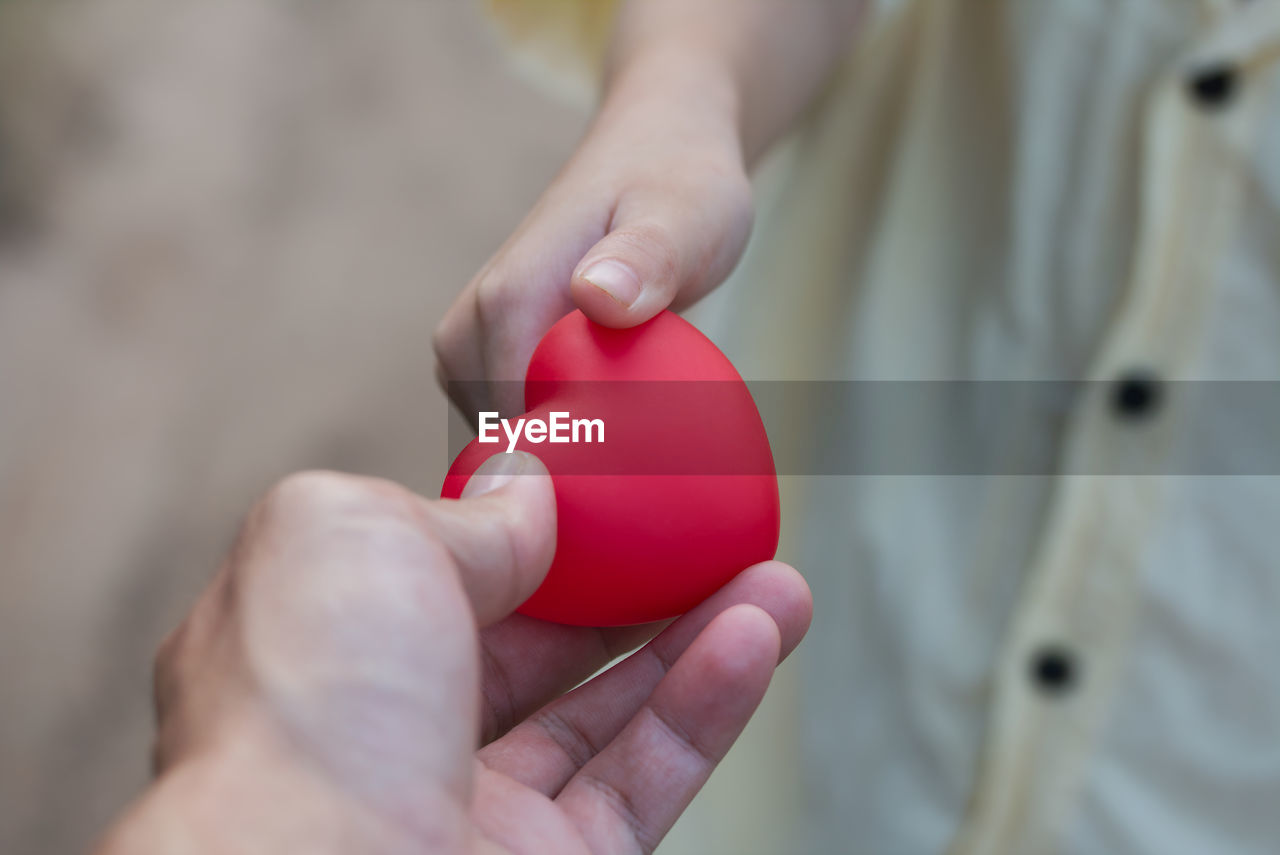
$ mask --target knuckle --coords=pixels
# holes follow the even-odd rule
[[[432,339],[432,346],[435,358],[435,379],[439,387],[453,400],[465,409],[467,386],[476,382],[466,377],[467,372],[462,368],[466,363],[461,342],[463,338],[452,328],[442,324],[435,332]]]
[[[519,520],[513,518],[513,510],[505,505],[499,508],[488,508],[482,513],[468,512],[465,519],[452,509],[446,512],[439,504],[433,503],[425,509],[424,519],[428,535],[434,544],[443,548],[454,561],[464,564],[477,564],[483,559],[483,564],[506,568],[517,567],[527,551],[524,547],[524,534],[520,529]],[[465,533],[466,537],[449,537],[450,533]]]
[[[474,337],[474,291],[468,289],[447,311],[433,332],[431,343],[436,359],[449,371],[455,362],[461,358],[468,344]]]
[[[292,524],[306,521],[329,520],[376,515],[404,515],[409,506],[408,491],[394,484],[376,479],[324,470],[309,470],[288,475],[274,485],[260,502],[256,522]]]
[[[633,224],[614,234],[623,251],[640,255],[653,280],[663,283],[673,284],[678,281],[681,271],[681,257],[669,228],[661,223],[654,221],[646,221]]]
[[[438,534],[431,530],[428,505],[410,490],[388,481],[323,471],[307,471],[285,477],[266,495],[247,532],[246,560],[232,561],[229,583],[237,588],[236,602],[246,616],[244,624],[265,650],[276,633],[313,634],[333,626],[372,627],[409,637],[426,599],[423,591],[450,561]],[[286,607],[276,602],[280,591],[291,592]]]
[[[171,632],[158,646],[152,662],[152,688],[151,703],[156,732],[151,745],[150,762],[152,773],[159,774],[169,766],[178,749],[177,738],[182,729],[180,722],[181,714],[181,666],[190,631],[188,619]]]
[[[307,470],[288,475],[275,484],[266,495],[264,502],[269,508],[288,512],[326,509],[336,504],[342,504],[353,498],[362,497],[367,489],[360,478],[326,470]]]
[[[477,280],[475,291],[475,305],[477,322],[483,327],[492,329],[511,310],[515,295],[506,278],[487,273]]]
[[[554,705],[548,705],[535,712],[529,721],[546,735],[569,760],[575,768],[581,769],[605,747],[599,743],[585,727],[570,715],[565,715]]]
[[[715,767],[719,759],[713,751],[708,748],[677,722],[675,718],[655,705],[651,704],[645,708],[663,735],[683,753],[704,767],[710,769]]]
[[[172,696],[177,674],[179,657],[187,631],[187,624],[184,622],[161,641],[153,658],[152,670],[153,701],[157,715],[161,714]]]
[[[650,830],[644,821],[639,807],[628,792],[599,775],[584,770],[577,775],[579,781],[594,792],[621,823],[639,848],[642,853],[654,853],[662,837]]]
[[[500,512],[486,515],[482,522],[486,542],[502,566],[527,570],[550,567],[554,550],[554,526],[530,503],[504,503]],[[519,574],[512,574],[510,581],[517,584]]]
[[[458,337],[454,331],[448,317],[437,326],[432,335],[431,342],[432,350],[437,362],[447,372],[453,358],[453,354],[456,347],[455,343]]]

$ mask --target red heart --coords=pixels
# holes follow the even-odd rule
[[[669,618],[688,611],[750,565],[772,558],[779,542],[780,506],[774,463],[764,426],[748,389],[727,358],[691,324],[667,311],[639,327],[621,330],[598,326],[576,311],[559,321],[543,338],[533,356],[526,376],[526,418],[548,419],[551,412],[567,412],[574,418],[603,420],[603,442],[555,444],[522,436],[515,448],[536,453],[551,473],[556,494],[558,522],[556,555],[546,581],[519,610],[526,615],[562,623],[591,626],[625,625]],[[473,471],[493,454],[506,451],[508,438],[500,428],[496,445],[472,441],[454,461],[443,486],[442,498],[458,498]]]

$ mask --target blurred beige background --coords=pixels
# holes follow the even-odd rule
[[[444,399],[434,386],[430,334],[449,300],[509,232],[569,151],[587,116],[547,97],[514,75],[495,37],[469,0],[220,0],[0,0],[0,853],[19,855],[81,851],[147,780],[150,653],[209,577],[251,500],[279,476],[299,468],[326,467],[387,476],[432,494],[446,466]],[[774,700],[665,851],[784,851],[756,825],[735,823],[746,789],[796,798],[783,781],[751,783],[785,745],[785,701]]]

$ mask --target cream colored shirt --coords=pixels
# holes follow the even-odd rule
[[[1280,380],[1280,1],[1267,0],[886,0],[877,6],[825,99],[761,170],[757,229],[740,270],[696,317],[750,379],[896,381],[1095,380],[1060,407],[1001,409],[985,415],[1012,456],[1031,445],[1050,449],[1053,467],[1020,474],[869,474],[784,479],[788,531],[782,555],[801,566],[816,593],[816,624],[763,716],[665,849],[702,855],[764,853],[1186,855],[1280,853],[1280,479],[1273,464],[1280,419],[1235,418],[1214,384],[1174,381]],[[527,47],[554,44],[561,71],[573,71],[566,44],[589,70],[608,27],[597,2],[496,2]],[[1197,469],[1177,452],[1200,429],[1214,461]],[[965,418],[939,405],[937,419]]]

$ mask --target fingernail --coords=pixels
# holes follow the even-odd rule
[[[462,498],[479,496],[496,490],[507,484],[525,468],[528,456],[526,452],[519,451],[511,453],[496,453],[475,470],[462,492]]]
[[[641,280],[630,267],[616,260],[602,260],[591,265],[582,275],[582,279],[599,289],[624,307],[630,308],[640,296],[643,286]]]

